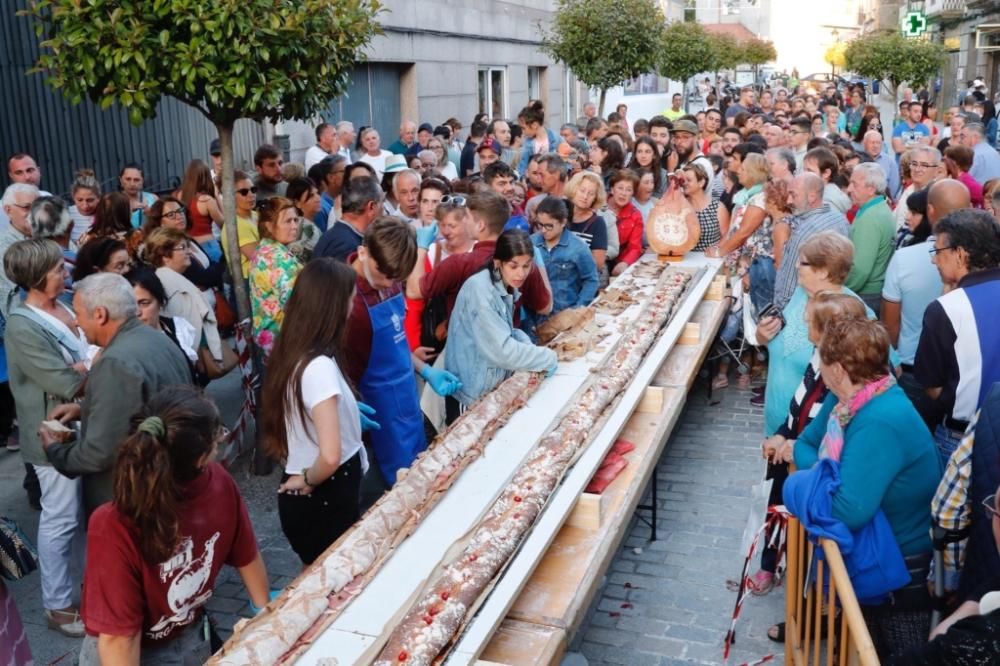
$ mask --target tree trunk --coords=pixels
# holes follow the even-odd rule
[[[604,105],[605,105],[607,89],[603,88],[600,91],[598,111],[598,116],[603,119],[604,117]]]
[[[226,246],[225,251],[233,286],[237,309],[239,326],[251,317],[251,310],[247,286],[242,273],[242,264],[236,217],[233,146],[233,138],[234,120],[223,123],[216,123],[220,143],[222,162],[222,174],[221,178],[223,201],[224,228],[226,233]],[[264,452],[258,417],[255,426],[255,438],[253,460],[253,472],[257,475],[268,475],[273,467],[273,462]],[[257,356],[252,336],[248,334],[246,342],[250,348],[250,357],[259,377],[263,377],[262,369],[257,362]],[[256,401],[258,412],[262,408],[259,394]],[[252,332],[252,327],[245,331]]]
[[[241,323],[251,315],[246,283],[243,278],[236,217],[233,148],[233,132],[234,122],[218,123],[216,127],[219,135],[222,161],[222,172],[221,181],[222,185],[224,226],[227,238],[226,255],[234,289],[238,318]]]

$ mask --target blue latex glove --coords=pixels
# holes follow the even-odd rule
[[[436,221],[429,226],[422,227],[416,230],[416,235],[418,248],[421,248],[427,250],[437,237],[438,235],[438,225]]]
[[[255,606],[252,600],[248,601],[251,612],[256,616],[260,614],[263,609]],[[271,589],[269,595],[269,601],[272,601],[279,596],[282,590]]]
[[[458,377],[447,371],[435,368],[425,364],[423,368],[420,372],[420,376],[429,384],[434,392],[441,396],[449,396],[462,387],[462,384]]]
[[[546,378],[552,377],[556,372],[558,368],[558,359],[553,361],[552,365],[545,370],[546,374]]]
[[[376,410],[367,404],[358,401],[357,404],[359,410],[361,427],[362,431],[376,430],[380,430],[381,428],[380,424],[371,418],[376,414]]]
[[[541,268],[545,268],[545,258],[543,252],[539,246],[535,246],[533,256],[535,265]]]

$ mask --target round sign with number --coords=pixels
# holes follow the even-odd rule
[[[672,197],[668,195],[657,204],[650,213],[646,228],[646,235],[650,248],[659,255],[670,256],[681,256],[692,249],[698,242],[700,235],[700,229],[695,212],[682,197],[669,201]]]

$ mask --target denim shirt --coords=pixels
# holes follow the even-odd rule
[[[557,359],[553,350],[533,345],[523,332],[513,327],[513,304],[519,293],[510,294],[500,281],[493,283],[490,270],[482,270],[467,279],[459,292],[450,320],[445,355],[445,368],[459,378],[464,386],[453,395],[461,404],[467,406],[494,388],[516,370],[542,371],[553,365]]]
[[[588,305],[594,298],[599,285],[597,270],[593,256],[587,245],[568,229],[564,228],[558,243],[549,250],[541,233],[532,234],[532,240],[543,256],[553,296],[552,314],[568,308]]]
[[[535,137],[527,137],[522,147],[521,158],[518,167],[518,172],[522,177],[526,173],[527,167],[530,160],[535,151]],[[554,133],[551,129],[545,127],[549,145],[547,150],[551,153],[555,153],[559,143],[562,143],[562,138]]]

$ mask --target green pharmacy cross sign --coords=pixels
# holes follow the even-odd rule
[[[906,36],[911,37],[921,36],[927,29],[927,20],[924,14],[917,11],[906,13],[903,23],[903,31]]]

